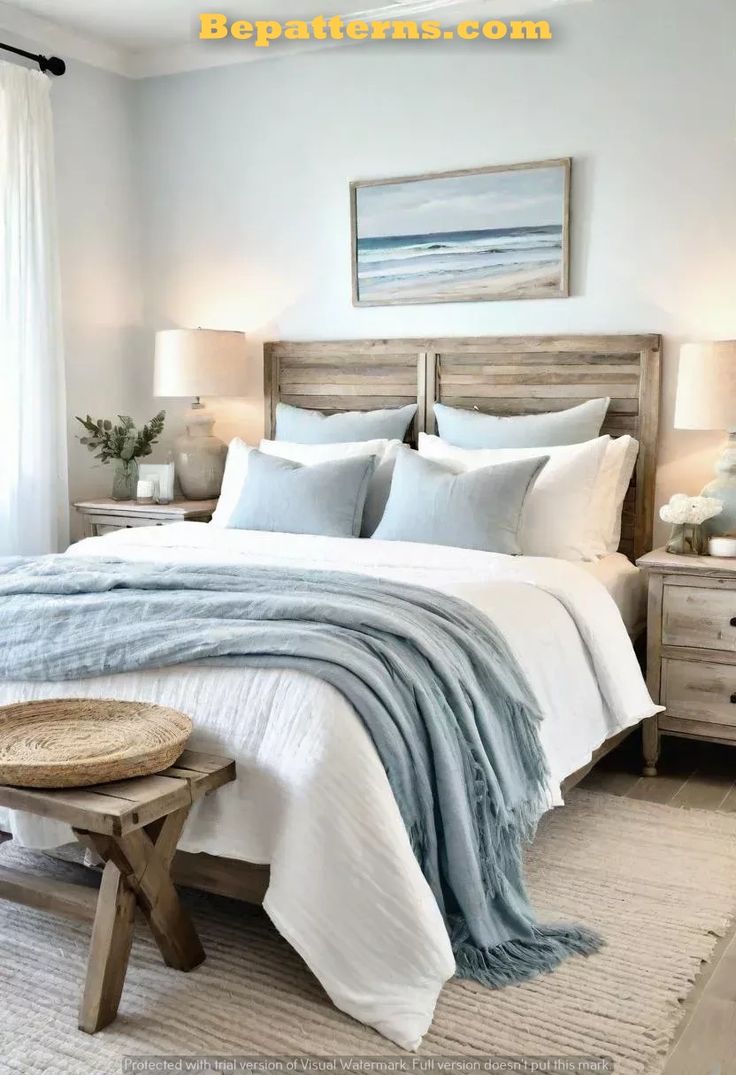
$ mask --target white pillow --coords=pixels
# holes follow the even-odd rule
[[[210,521],[210,525],[222,528],[226,528],[238,503],[241,490],[247,474],[248,458],[253,449],[240,438],[234,438],[229,444],[222,484],[217,505]]]
[[[611,439],[605,453],[591,507],[591,514],[601,520],[601,531],[603,543],[603,551],[600,555],[615,553],[618,549],[621,538],[622,509],[625,497],[631,481],[639,450],[639,442],[628,434]]]
[[[590,511],[601,466],[611,437],[605,436],[581,444],[540,448],[498,449],[464,449],[448,444],[435,436],[419,434],[419,453],[423,456],[454,465],[461,470],[469,470],[504,462],[545,455],[550,458],[540,473],[526,500],[519,538],[522,554],[549,557],[575,561],[595,559],[604,553],[604,537],[600,520]]]
[[[307,465],[311,465],[336,460],[368,455],[376,455],[376,469],[370,481],[363,516],[362,536],[369,536],[380,521],[388,495],[393,467],[401,440],[378,439],[366,441],[322,444],[305,444],[263,439],[258,447],[262,453]],[[219,501],[210,523],[218,527],[227,527],[239,499],[241,489],[247,475],[248,457],[252,449],[239,438],[234,438],[229,446]]]
[[[262,439],[258,448],[262,453],[307,465],[367,455],[375,455],[379,465],[389,451],[394,456],[402,441],[398,440],[378,439],[350,442],[309,444],[277,440]]]

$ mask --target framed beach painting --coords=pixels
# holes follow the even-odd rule
[[[357,306],[567,297],[569,293],[569,203],[571,160],[565,159],[482,168],[382,180],[357,181],[350,184],[351,206],[353,304]]]

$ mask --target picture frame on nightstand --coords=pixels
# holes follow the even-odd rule
[[[150,480],[154,482],[154,501],[159,504],[168,504],[174,500],[175,465],[173,462],[159,464],[139,464],[138,473],[139,480]]]

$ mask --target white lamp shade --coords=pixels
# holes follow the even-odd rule
[[[156,332],[154,368],[154,396],[169,397],[234,397],[247,395],[248,387],[248,368],[246,356],[245,334],[241,332],[203,329],[176,329]]]
[[[736,430],[736,341],[698,343],[682,345],[680,353],[674,426],[683,429],[718,430]]]

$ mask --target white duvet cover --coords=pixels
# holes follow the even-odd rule
[[[194,719],[193,748],[234,756],[239,779],[195,807],[180,846],[185,849],[270,865],[270,885],[263,905],[278,929],[304,958],[336,1005],[405,1048],[416,1049],[429,1026],[441,986],[454,972],[453,956],[440,913],[412,853],[385,772],[355,711],[335,689],[305,674],[286,670],[232,669],[185,666],[62,683],[0,683],[0,704],[37,697],[91,696],[152,701],[179,708]],[[551,773],[549,805],[560,803],[559,782],[586,763],[603,740],[657,711],[647,692],[620,615],[605,587],[574,563],[413,544],[225,530],[190,522],[164,527],[124,530],[78,543],[67,554],[167,561],[291,565],[360,572],[424,585],[461,597],[488,615],[503,632],[535,689],[544,717],[541,734]],[[0,811],[0,825],[29,846],[53,848],[72,836],[64,825]]]

